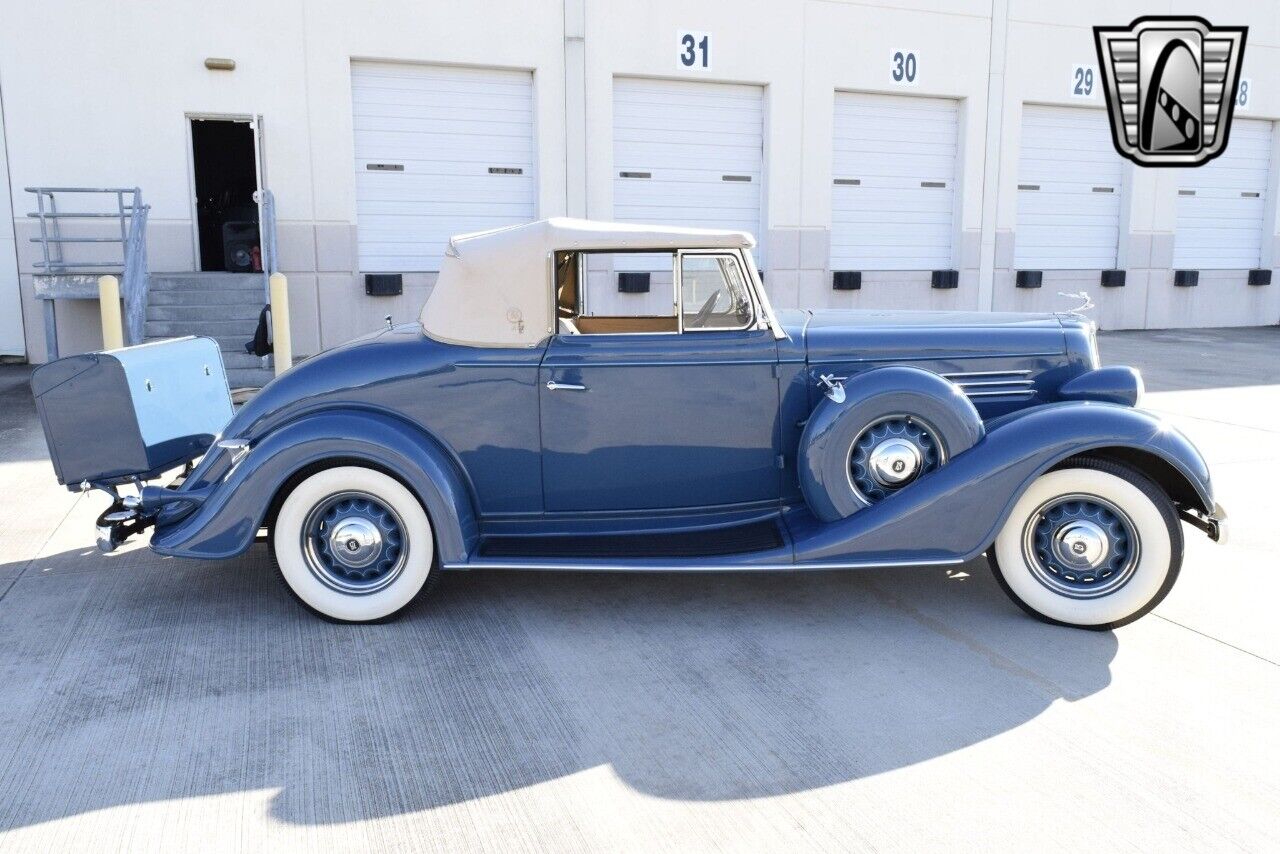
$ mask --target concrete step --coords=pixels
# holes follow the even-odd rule
[[[253,368],[227,369],[229,387],[233,389],[242,388],[260,388],[274,378],[274,373],[271,369]]]
[[[210,291],[254,291],[265,296],[265,284],[263,276],[257,273],[153,273],[149,278],[149,290],[153,292],[183,290]]]
[[[226,335],[252,335],[256,328],[256,318],[223,320],[204,319],[185,321],[146,320],[146,337],[177,337],[191,335],[221,336]]]
[[[242,290],[184,289],[151,289],[148,294],[148,306],[193,306],[206,307],[254,304],[260,309],[266,300],[261,294]]]
[[[245,351],[242,348],[238,350],[227,350],[222,352],[223,363],[227,370],[238,369],[255,369],[263,367],[261,358]]]
[[[214,338],[219,342],[224,367],[229,374],[233,371],[254,371],[265,370],[271,374],[270,361],[270,356],[264,369],[262,358],[245,351],[244,344],[249,338]],[[145,338],[149,341],[165,340],[165,336]]]
[[[247,320],[256,322],[263,306],[248,303],[210,306],[186,305],[162,305],[148,304],[146,315],[146,321],[172,321],[196,323]]]
[[[219,348],[224,354],[245,352],[244,344],[252,339],[252,332],[245,334],[214,334],[207,332],[185,333],[211,338],[218,344]],[[148,327],[145,340],[150,341],[162,340],[182,336],[155,333]]]

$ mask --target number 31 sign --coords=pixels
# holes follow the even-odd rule
[[[679,67],[686,70],[709,70],[711,66],[711,37],[709,33],[686,30],[678,30],[677,35],[679,48],[678,59]]]

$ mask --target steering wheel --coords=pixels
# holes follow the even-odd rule
[[[695,328],[701,327],[705,324],[715,307],[722,292],[721,288],[713,292],[700,309],[694,319],[689,325]]]

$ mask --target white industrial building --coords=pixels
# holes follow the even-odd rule
[[[150,209],[145,235],[152,290],[146,334],[215,333],[231,347],[252,333],[263,292],[241,271],[258,265],[260,231],[252,191],[266,187],[274,197],[279,268],[289,276],[294,352],[307,354],[416,313],[432,284],[448,235],[554,215],[740,228],[755,232],[766,286],[776,306],[1060,311],[1075,304],[1058,293],[1088,290],[1104,329],[1259,325],[1280,323],[1280,283],[1249,271],[1279,267],[1276,119],[1280,119],[1280,19],[1272,2],[1059,3],[1046,0],[770,0],[660,0],[634,5],[584,0],[382,0],[277,0],[108,4],[86,0],[8,3],[0,33],[0,153],[10,201],[0,216],[0,353],[46,359],[45,300],[36,298],[44,253],[33,187],[138,187]],[[1236,116],[1226,154],[1199,169],[1139,168],[1119,156],[1111,145],[1092,26],[1125,25],[1140,15],[1186,13],[1249,28]],[[62,354],[100,347],[98,308],[91,298],[53,300],[56,335]],[[119,237],[119,220],[62,221],[60,235]],[[122,242],[66,243],[64,259],[120,258]],[[60,212],[111,212],[115,196],[56,197]],[[1041,271],[1041,287],[1018,287],[1018,270]],[[1175,285],[1177,270],[1199,271],[1195,287]],[[380,283],[399,295],[370,296]],[[372,272],[400,275],[371,283]]]

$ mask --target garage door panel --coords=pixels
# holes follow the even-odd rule
[[[432,118],[398,115],[372,115],[355,117],[353,127],[357,130],[378,134],[430,134],[453,135],[461,133],[499,137],[512,137],[523,141],[531,119],[531,113],[512,113],[488,116],[474,113],[446,124]]]
[[[712,207],[698,213],[674,218],[665,218],[660,221],[664,225],[699,228],[705,228],[709,217],[718,224],[714,227],[735,230],[752,231],[755,220],[751,214],[736,209]],[[661,207],[646,208],[642,207],[637,209],[640,216],[648,217],[642,222],[655,223],[665,209]]]
[[[718,173],[711,175],[686,173],[684,178],[667,177],[648,179],[624,179],[614,193],[636,203],[669,204],[673,194],[691,186],[700,186],[699,192],[714,192],[716,203],[755,208],[758,204],[759,195],[754,182],[736,181],[725,182]]]
[[[834,225],[877,223],[889,223],[897,225],[908,225],[916,223],[923,225],[940,225],[950,227],[953,219],[944,213],[924,208],[899,205],[890,210],[886,210],[878,214],[871,212],[852,212],[832,219]]]
[[[497,133],[487,127],[484,131],[470,132],[462,123],[454,132],[424,132],[420,133],[364,130],[356,128],[362,138],[356,151],[357,159],[374,161],[385,160],[390,154],[405,160],[421,159],[428,161],[461,162],[469,161],[480,162],[495,158],[516,159],[525,164],[533,163],[527,140],[514,133]],[[469,144],[465,149],[459,148],[456,141],[464,137]]]
[[[614,217],[619,221],[747,230],[759,237],[763,167],[763,90],[758,87],[681,81],[661,81],[618,78],[614,81],[613,123],[614,169]],[[638,173],[648,177],[622,177],[621,172]]]
[[[954,174],[955,154],[938,154],[934,151],[915,149],[905,146],[899,151],[879,151],[868,149],[861,152],[837,152],[837,157],[847,158],[849,174],[835,174],[836,178],[858,178],[861,186],[885,185],[885,178],[913,178],[915,186],[919,187],[922,180],[942,181],[949,183]],[[884,166],[873,174],[855,174],[857,167],[853,164],[859,156],[881,158],[885,160]]]
[[[1272,144],[1272,124],[1265,121],[1235,118],[1226,150],[1216,159],[1200,167],[1177,170],[1179,190],[1176,205],[1177,220],[1174,242],[1174,266],[1186,269],[1252,269],[1260,264],[1264,236]]]
[[[526,72],[372,63],[352,63],[352,88],[359,255],[361,271],[405,272],[438,270],[448,239],[455,234],[527,222],[536,216],[534,163],[532,75]],[[369,164],[396,164],[401,171],[369,170]],[[519,174],[492,174],[490,168],[519,170]]]
[[[423,91],[408,89],[390,89],[373,86],[355,86],[352,94],[359,99],[355,108],[355,116],[406,116],[439,120],[441,109],[451,109],[457,106],[467,93],[456,89],[433,91]],[[500,115],[507,112],[521,114],[531,112],[527,94],[516,87],[509,93],[492,88],[476,94],[481,103],[477,107],[487,114]]]
[[[1014,265],[1020,269],[1110,269],[1115,267],[1119,234],[1120,196],[1126,166],[1113,147],[1107,114],[1101,110],[1023,105],[1019,159]]]
[[[832,173],[834,181],[859,183],[835,183],[832,193],[831,265],[833,269],[876,270],[918,270],[952,268],[956,160],[958,148],[958,109],[953,100],[845,93],[835,94]]]
[[[435,200],[465,199],[486,196],[499,200],[526,201],[533,188],[526,175],[491,175],[482,167],[468,171],[456,169],[457,164],[421,164],[422,171],[412,171],[398,172],[366,171],[357,174],[357,189],[380,191],[408,202],[421,204],[420,200],[410,198],[416,193],[439,193]],[[453,171],[438,171],[453,167]]]
[[[876,245],[883,248],[892,247],[908,247],[914,245],[922,237],[931,237],[938,241],[946,238],[950,225],[941,226],[915,226],[910,231],[882,226],[867,225],[860,236],[874,238]],[[852,249],[857,247],[861,241],[843,239],[833,243],[843,249]]]

